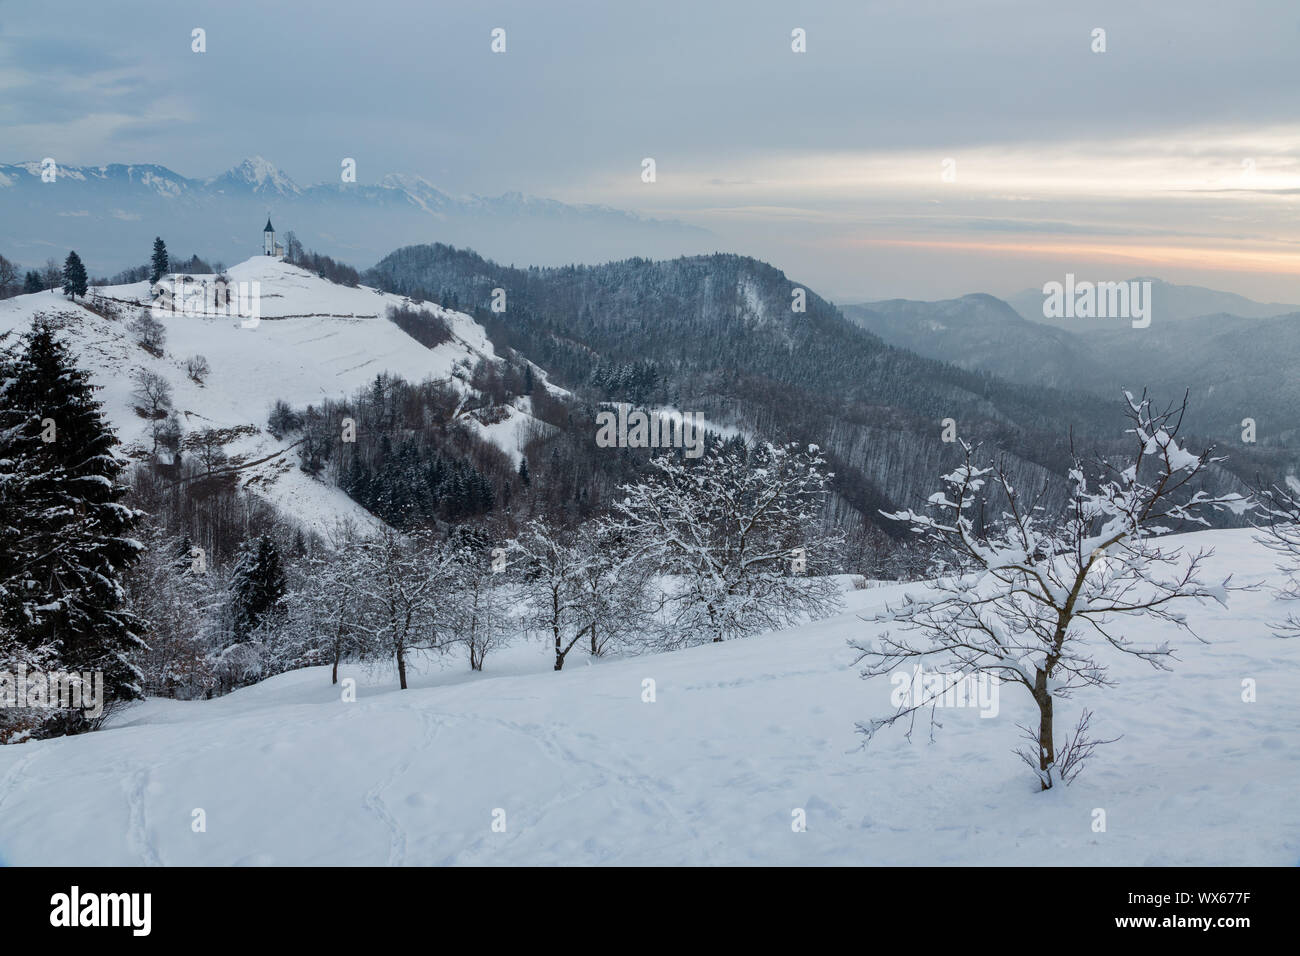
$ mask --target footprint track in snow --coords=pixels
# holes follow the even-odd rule
[[[416,756],[422,754],[429,749],[443,724],[438,715],[422,709],[419,714],[423,727],[421,743],[402,760],[387,777],[366,793],[364,800],[365,807],[380,820],[389,831],[390,841],[387,866],[404,866],[407,854],[407,831],[390,811],[382,795],[402,776],[408,772]]]

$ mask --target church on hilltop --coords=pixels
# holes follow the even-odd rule
[[[284,257],[284,248],[276,241],[275,232],[269,216],[264,231],[263,255],[269,256],[280,257]]]

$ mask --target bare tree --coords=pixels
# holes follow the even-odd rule
[[[147,368],[138,368],[131,374],[135,386],[132,393],[136,412],[149,421],[153,444],[152,453],[156,454],[163,425],[172,407],[172,393],[171,386],[163,376]]]
[[[152,316],[148,309],[143,309],[131,322],[128,327],[136,343],[147,351],[156,356],[162,356],[166,335],[166,330],[162,323]]]
[[[52,290],[61,287],[63,279],[62,266],[52,257],[47,259],[40,273],[42,286],[47,290]]]
[[[186,372],[189,378],[197,384],[202,385],[210,370],[209,364],[205,357],[201,355],[195,355],[188,358],[185,363]]]
[[[183,431],[176,413],[172,410],[168,412],[166,418],[155,423],[151,430],[156,449],[160,446],[172,455],[174,460],[179,450],[183,436]]]
[[[225,468],[229,460],[224,449],[226,438],[219,429],[205,428],[187,435],[181,442],[181,447],[194,453],[202,467],[204,475],[210,477]]]
[[[18,294],[21,290],[18,267],[4,256],[0,254],[0,300]]]
[[[302,244],[293,230],[286,233],[284,247],[286,255],[286,260],[292,264],[299,263],[303,258],[304,249]]]
[[[1024,686],[1039,708],[1034,750],[1025,754],[1045,790],[1076,770],[1098,742],[1087,738],[1087,713],[1058,759],[1053,704],[1081,687],[1112,684],[1098,651],[1109,650],[1133,656],[1160,669],[1169,669],[1174,652],[1168,643],[1140,644],[1116,629],[1117,619],[1150,617],[1197,636],[1175,605],[1209,598],[1225,604],[1230,579],[1208,586],[1198,576],[1210,551],[1159,547],[1152,539],[1176,526],[1204,526],[1204,509],[1248,510],[1249,502],[1238,494],[1212,496],[1196,486],[1214,457],[1187,452],[1176,440],[1187,401],[1158,412],[1144,393],[1140,400],[1124,393],[1136,453],[1123,463],[1100,458],[1089,464],[1075,454],[1069,475],[1072,491],[1059,513],[1046,513],[1038,499],[1022,497],[1000,462],[977,467],[974,448],[964,442],[965,463],[942,478],[943,488],[929,499],[934,515],[905,510],[887,516],[908,523],[919,536],[945,548],[960,572],[940,579],[873,619],[898,624],[902,633],[885,632],[878,642],[855,643],[864,678],[886,675],[901,665],[929,663],[945,674],[982,675]],[[858,724],[868,740],[880,729],[936,705],[944,686],[905,701],[893,715]],[[975,518],[988,503],[991,491],[1005,501],[1005,510],[979,532]]]

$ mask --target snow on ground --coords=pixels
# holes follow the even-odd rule
[[[426,304],[422,307],[444,316],[455,338],[434,349],[425,348],[384,317],[388,307],[408,300],[363,287],[354,289],[334,284],[275,258],[259,256],[228,269],[234,301],[239,283],[260,283],[260,320],[255,328],[243,328],[239,316],[203,317],[183,314],[161,318],[167,332],[164,357],[156,359],[133,342],[123,323],[107,320],[53,291],[0,301],[0,331],[23,332],[38,311],[54,314],[65,320],[74,350],[104,390],[99,394],[122,442],[149,445],[146,421],[131,411],[132,371],[142,366],[163,375],[170,384],[183,429],[251,427],[256,430],[227,446],[227,453],[251,461],[270,459],[245,473],[251,489],[317,532],[327,530],[337,517],[349,517],[364,528],[375,520],[338,490],[299,472],[296,452],[264,431],[269,410],[277,398],[299,408],[326,398],[346,398],[385,371],[414,382],[451,377],[457,364],[497,358],[484,330],[467,315]],[[520,437],[533,421],[526,405],[504,409],[505,421],[486,428],[469,417],[466,422],[518,461]],[[92,290],[111,300],[131,304],[127,316],[135,314],[134,304],[149,302],[148,282]],[[206,357],[212,369],[202,386],[188,379],[184,361],[195,354]],[[213,281],[216,276],[195,276],[190,286]],[[457,377],[450,380],[463,391],[467,388]]]
[[[1294,804],[1300,781],[1300,645],[1273,638],[1266,624],[1282,610],[1267,591],[1233,594],[1229,607],[1192,610],[1204,646],[1145,621],[1126,629],[1132,637],[1172,638],[1181,658],[1170,673],[1125,658],[1113,667],[1117,688],[1091,690],[1058,707],[1058,728],[1071,724],[1083,704],[1095,710],[1098,736],[1115,737],[1076,784],[1044,794],[1011,751],[1033,707],[1024,693],[1003,685],[998,716],[983,719],[975,709],[948,709],[934,744],[920,728],[911,743],[893,729],[860,752],[853,722],[890,711],[890,681],[858,679],[845,640],[875,628],[858,617],[901,595],[904,585],[847,592],[845,613],[817,623],[760,637],[659,655],[589,664],[574,651],[563,673],[550,672],[546,652],[534,643],[488,659],[486,674],[470,675],[463,661],[428,670],[403,692],[387,674],[344,668],[361,685],[357,703],[343,703],[324,669],[295,672],[210,702],[151,701],[136,705],[101,733],[0,748],[0,857],[11,864],[873,864],[1295,865],[1300,859],[1300,824]],[[1228,530],[1185,537],[1217,548],[1208,570],[1248,583],[1276,578],[1272,557],[1244,531]],[[1257,681],[1258,702],[1242,702],[1242,680]],[[193,809],[206,811],[207,832],[191,832]],[[806,833],[790,827],[795,808],[807,812]],[[656,702],[641,701],[645,678],[656,681]],[[1106,832],[1093,832],[1095,808],[1106,811]],[[505,810],[506,833],[491,830],[496,809]]]
[[[478,433],[479,437],[493,444],[506,453],[517,469],[523,456],[522,451],[536,432],[555,431],[553,426],[532,417],[531,396],[516,396],[509,406],[498,407],[497,411],[505,416],[501,420],[485,424],[470,415],[465,421]]]

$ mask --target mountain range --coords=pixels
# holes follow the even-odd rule
[[[1163,324],[1216,314],[1225,314],[1247,318],[1265,318],[1300,311],[1300,305],[1280,303],[1262,303],[1237,294],[1198,286],[1174,284],[1154,277],[1136,277],[1123,281],[1127,284],[1149,283],[1152,320]],[[1024,290],[1006,298],[1006,303],[1026,320],[1076,331],[1112,330],[1119,324],[1119,320],[1103,318],[1054,318],[1044,314],[1045,295],[1041,288]],[[1078,276],[1079,281],[1089,280],[1096,281],[1097,277]],[[1053,280],[1064,283],[1065,276]]]
[[[418,175],[386,174],[374,182],[299,184],[269,161],[255,156],[217,176],[191,179],[159,164],[112,164],[101,166],[57,166],[53,182],[44,181],[42,162],[0,164],[0,252],[29,268],[75,248],[94,275],[108,275],[147,260],[154,236],[163,235],[174,257],[195,254],[208,261],[239,262],[261,251],[261,231],[268,216],[281,233],[292,230],[305,246],[360,265],[370,264],[400,245],[439,239],[485,249],[504,261],[556,264],[634,254],[674,255],[693,246],[706,247],[710,232],[680,223],[646,218],[599,204],[569,204],[510,191],[494,197],[451,195]]]
[[[1228,448],[1243,452],[1243,421],[1253,419],[1259,450],[1293,449],[1300,445],[1300,434],[1292,412],[1300,398],[1300,384],[1293,372],[1300,360],[1300,308],[1259,304],[1229,294],[1160,283],[1168,302],[1209,304],[1230,301],[1248,315],[1221,312],[1191,316],[1177,311],[1163,312],[1156,297],[1150,327],[1135,328],[1125,319],[1071,327],[1030,320],[1006,301],[984,294],[939,301],[890,300],[845,306],[847,317],[896,347],[1017,382],[1113,398],[1121,388],[1150,390],[1169,398],[1190,391],[1190,424]],[[1272,315],[1275,306],[1292,311]]]

